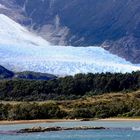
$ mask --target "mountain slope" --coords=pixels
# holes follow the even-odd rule
[[[11,78],[16,79],[20,79],[35,80],[47,80],[56,79],[57,77],[53,75],[45,73],[34,72],[28,71],[24,71],[26,72],[19,72],[14,74],[14,77]]]
[[[47,80],[54,79],[57,77],[55,76],[50,74],[44,73],[39,73],[28,71],[15,73],[11,71],[10,71],[5,68],[1,66],[0,67],[0,80],[7,79],[21,79],[36,80]]]
[[[14,73],[13,72],[8,70],[1,66],[0,67],[0,79],[10,78],[14,76]]]
[[[17,23],[12,20],[4,15],[0,15],[0,59],[0,64],[7,68],[11,70],[18,71],[32,71],[37,72],[48,73],[61,76],[64,75],[72,75],[78,73],[84,73],[91,72],[95,73],[100,72],[132,72],[130,71],[140,70],[140,67],[135,66],[128,62],[123,59],[111,54],[107,51],[102,48],[98,47],[78,47],[66,46],[68,47],[60,46],[52,46],[51,44],[40,37],[33,34],[28,31]]]
[[[140,0],[0,0],[0,2],[2,5],[0,9],[0,13],[3,13],[9,16],[23,25],[27,26],[31,30],[35,31],[40,35],[54,44],[64,45],[83,46],[93,46],[97,45],[103,47],[108,50],[112,53],[124,58],[129,61],[136,63],[140,63],[140,30]]]

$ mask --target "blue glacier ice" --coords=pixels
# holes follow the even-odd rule
[[[0,64],[9,69],[17,72],[22,71],[33,71],[38,72],[49,73],[61,76],[68,75],[73,75],[77,73],[86,73],[90,72],[94,73],[109,72],[122,72],[122,73],[135,71],[140,70],[140,67],[132,64],[124,59],[112,54],[100,47],[96,46],[83,47],[61,46],[54,46],[47,41],[33,33],[30,32],[25,28],[8,17],[0,13]]]

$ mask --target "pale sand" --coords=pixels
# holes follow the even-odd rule
[[[10,121],[4,120],[6,121],[0,121],[0,125],[4,125],[19,124],[23,124],[38,123],[48,123],[63,122],[77,122],[82,120],[80,119],[43,119],[45,120],[42,119],[40,120],[20,120]]]
[[[46,119],[42,120],[23,120],[9,121],[0,121],[0,125],[6,125],[19,124],[23,124],[38,123],[48,123],[63,122],[79,122],[83,120],[81,119]],[[117,121],[115,122],[120,121],[140,121],[140,118],[107,118],[105,119],[91,119],[91,121],[106,121],[104,122],[109,121]]]

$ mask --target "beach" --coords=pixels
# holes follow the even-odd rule
[[[14,120],[10,121],[8,120],[4,120],[0,121],[0,125],[6,125],[19,124],[23,124],[38,123],[48,123],[63,122],[79,122],[85,120],[83,119],[43,119],[39,120]],[[109,121],[115,121],[113,122],[118,121],[140,121],[140,118],[107,118],[105,119],[88,119],[91,121],[106,121],[104,122]]]
[[[8,125],[15,124],[23,124],[38,123],[48,123],[63,122],[77,122],[82,120],[80,119],[43,119],[39,120],[11,120],[13,121],[6,120],[2,121],[4,120],[0,121],[0,125],[7,125],[10,124]]]

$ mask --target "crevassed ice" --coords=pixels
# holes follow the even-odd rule
[[[122,72],[122,73],[140,70],[140,67],[134,65],[115,55],[111,54],[107,51],[102,48],[96,46],[92,47],[86,47],[58,46],[54,46],[45,40],[38,36],[30,32],[20,25],[4,15],[0,15],[0,64],[11,70],[18,71],[29,71],[42,72],[49,73],[62,76],[63,75],[73,75],[77,73],[86,73],[91,72],[95,73],[100,72],[98,73],[105,72]]]

